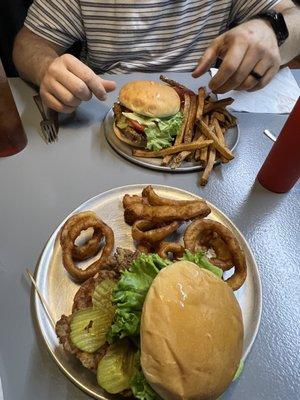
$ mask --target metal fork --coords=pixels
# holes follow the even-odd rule
[[[40,95],[36,95],[34,96],[33,97],[35,102],[38,108],[43,120],[40,123],[41,129],[44,137],[47,143],[51,143],[58,140],[58,131],[56,126],[54,120],[47,118],[45,110]]]

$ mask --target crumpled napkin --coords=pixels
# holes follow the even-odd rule
[[[222,99],[228,97],[232,97],[234,101],[228,108],[229,110],[241,112],[264,113],[277,113],[281,114],[290,113],[300,95],[300,89],[293,75],[288,67],[287,67],[280,70],[268,85],[263,88],[255,92],[239,91],[232,90],[224,94],[217,94],[218,99]],[[211,68],[211,75],[213,76],[217,73],[218,69],[214,68]]]

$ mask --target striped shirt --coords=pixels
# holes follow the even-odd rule
[[[84,42],[85,54],[85,62],[98,73],[125,73],[135,71],[167,71],[188,72],[194,69],[199,59],[212,40],[225,31],[231,23],[241,23],[256,14],[272,7],[280,1],[275,0],[149,0],[144,2],[139,0],[35,0],[29,10],[25,23],[26,27],[40,36],[66,49],[77,40]]]

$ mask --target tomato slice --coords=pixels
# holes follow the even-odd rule
[[[142,125],[138,122],[134,120],[129,119],[129,122],[128,122],[131,127],[137,130],[137,131],[144,132],[144,128],[145,129],[143,125]]]

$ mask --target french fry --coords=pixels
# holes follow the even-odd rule
[[[220,122],[224,123],[226,120],[225,115],[223,113],[216,111],[215,110],[212,114],[211,118],[214,119],[214,118],[218,120]]]
[[[204,149],[198,150],[196,151],[195,156],[200,162],[202,166],[206,166],[207,162],[207,148],[202,148]],[[205,115],[203,118],[204,123],[207,125],[209,124],[209,115]],[[201,129],[199,127],[199,129],[201,133]],[[204,136],[203,134],[204,138],[206,138],[205,134]]]
[[[170,85],[170,86],[177,87],[187,92],[191,92],[191,90],[185,86],[175,81],[170,79],[163,75],[162,76],[161,74],[159,79],[166,83]]]
[[[205,137],[201,132],[199,127],[196,128],[196,132],[195,136],[198,135],[199,137],[199,139],[203,140],[207,139]],[[195,153],[194,157],[195,161],[199,161],[200,157],[200,154],[201,150],[196,150]]]
[[[220,126],[218,119],[214,118],[213,117],[212,124],[214,128],[215,132],[215,133],[221,145],[225,146],[225,140],[224,135]],[[220,155],[221,162],[223,163],[227,163],[229,161],[224,156]]]
[[[200,184],[201,186],[205,186],[207,184],[209,177],[214,165],[216,156],[216,150],[214,146],[209,146],[208,154],[208,158],[206,166],[204,171],[202,175],[200,180]]]
[[[185,131],[186,124],[187,125],[190,107],[191,102],[190,95],[188,92],[184,93],[184,97],[183,116],[183,123],[180,131],[177,135],[175,139],[174,145],[182,144],[183,140]],[[165,166],[169,164],[172,158],[172,154],[164,157],[161,164]]]
[[[152,158],[156,158],[163,157],[167,155],[171,155],[179,153],[182,151],[193,151],[197,149],[200,149],[207,146],[212,144],[214,140],[204,140],[202,141],[189,143],[176,145],[157,151],[147,151],[135,149],[132,150],[132,155],[138,157]]]
[[[203,115],[205,99],[206,95],[206,92],[204,87],[200,87],[198,90],[197,107],[196,116],[196,120],[197,120],[201,119]]]
[[[194,128],[196,116],[197,106],[197,99],[196,95],[192,92],[190,94],[190,105],[189,112],[184,134],[183,142],[186,143],[191,143],[193,138]],[[172,161],[172,168],[175,168],[180,166],[183,160],[187,158],[191,153],[191,152],[184,151],[176,156],[176,160]]]
[[[230,150],[225,146],[220,143],[216,135],[211,128],[205,124],[203,120],[198,121],[198,125],[200,128],[203,134],[209,139],[213,140],[214,144],[214,146],[219,153],[229,160],[233,159],[234,157]]]
[[[227,106],[233,103],[234,99],[230,98],[225,98],[227,99],[224,99],[216,101],[211,101],[204,106],[204,114],[210,113],[210,112],[218,110],[222,110],[222,113],[226,106]]]

